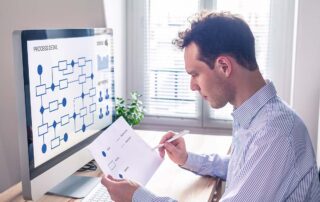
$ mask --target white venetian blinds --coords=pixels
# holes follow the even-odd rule
[[[198,117],[198,102],[196,98],[196,94],[189,89],[189,78],[184,69],[184,65],[183,52],[172,45],[172,40],[177,37],[178,31],[186,27],[188,23],[187,18],[192,14],[199,10],[198,1],[194,0],[149,0],[147,4],[146,15],[146,32],[145,49],[146,47],[145,64],[144,101],[147,115],[158,116],[181,117]]]
[[[128,56],[129,60],[128,66],[130,71],[128,77],[131,81],[128,87],[129,91],[137,90],[142,94],[146,112],[144,122],[150,124],[156,124],[191,125],[204,128],[209,127],[220,127],[219,123],[230,125],[232,106],[228,105],[222,109],[214,110],[194,92],[190,91],[190,76],[185,72],[183,52],[172,45],[172,40],[177,37],[177,33],[189,26],[188,17],[204,9],[208,10],[227,11],[240,15],[249,25],[255,37],[256,58],[260,69],[265,78],[277,79],[276,87],[289,86],[283,80],[277,78],[278,72],[282,72],[283,76],[290,75],[292,31],[294,3],[290,0],[281,1],[273,0],[161,0],[136,0],[129,2],[128,26],[129,46]],[[280,53],[286,57],[279,57]]]

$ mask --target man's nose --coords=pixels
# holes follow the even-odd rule
[[[191,80],[190,83],[190,89],[193,91],[199,91],[200,88],[199,87],[196,83]]]

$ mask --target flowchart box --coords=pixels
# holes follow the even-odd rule
[[[67,60],[62,60],[64,61],[59,61],[58,63],[58,67],[59,71],[62,71],[67,69]]]
[[[80,117],[82,117],[86,115],[87,115],[87,107],[84,107],[80,109]]]
[[[114,161],[111,161],[108,163],[108,168],[109,166],[110,170],[115,170],[113,169],[117,166],[116,165]]]
[[[44,84],[42,85],[40,85],[36,86],[36,96],[41,96],[45,94],[46,94],[46,85]]]
[[[59,88],[60,90],[64,89],[68,87],[68,79],[63,79],[59,81]]]
[[[89,97],[92,97],[96,95],[96,88],[91,88],[89,91]]]
[[[48,131],[48,125],[46,122],[45,124],[38,126],[38,136],[41,136],[47,133]]]
[[[60,139],[61,138],[57,137],[51,140],[51,149],[53,149],[59,146],[60,144]]]
[[[73,72],[73,67],[71,65],[67,65],[65,70],[63,70],[63,75],[66,75],[74,73]]]
[[[69,115],[68,114],[61,117],[61,126],[65,125],[69,123]]]
[[[85,58],[79,58],[78,61],[78,66],[80,67],[85,66],[86,63]]]
[[[81,74],[80,76],[79,74],[78,81],[79,79],[79,84],[82,84],[86,82],[86,75],[85,74]]]
[[[96,104],[94,103],[95,104],[91,104],[89,108],[89,112],[91,113],[96,111]]]
[[[57,110],[58,108],[58,104],[59,104],[57,100],[49,102],[49,111],[52,112]]]

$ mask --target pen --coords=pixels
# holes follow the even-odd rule
[[[171,142],[179,138],[180,137],[185,136],[183,135],[189,134],[189,130],[184,130],[178,133],[176,133],[176,134],[166,141],[167,142]],[[151,149],[154,150],[164,146],[164,143],[162,143],[158,145]]]

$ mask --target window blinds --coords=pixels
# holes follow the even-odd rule
[[[189,85],[189,77],[184,69],[184,63],[183,52],[172,45],[172,40],[177,37],[178,31],[186,27],[188,24],[187,18],[192,14],[198,11],[198,1],[192,0],[149,0],[146,11],[147,20],[145,48],[146,46],[145,65],[144,101],[146,108],[146,114],[154,116],[162,116],[192,118],[199,116],[198,107],[199,102],[197,100],[196,93],[191,91]]]
[[[178,31],[184,30],[189,24],[187,18],[200,10],[200,5],[209,5],[213,7],[208,10],[230,11],[239,14],[249,25],[254,33],[256,45],[256,55],[260,69],[264,76],[268,78],[268,60],[269,52],[268,48],[270,13],[270,0],[214,0],[209,3],[203,3],[203,1],[189,0],[146,0],[147,4],[145,12],[145,36],[144,46],[145,50],[144,61],[144,89],[143,91],[146,114],[148,116],[195,118],[203,117],[203,112],[199,106],[203,101],[196,96],[196,92],[192,92],[189,87],[190,77],[184,70],[184,63],[183,52],[172,45],[172,40],[177,37]],[[229,103],[226,107],[216,110],[211,108],[207,105],[204,109],[210,111],[205,119],[216,120],[231,120],[232,107]]]

